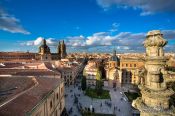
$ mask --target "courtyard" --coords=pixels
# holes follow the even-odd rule
[[[81,116],[81,112],[79,108],[80,106],[82,109],[86,109],[86,111],[92,111],[96,113],[103,114],[108,114],[112,115],[113,114],[116,116],[131,116],[131,106],[127,99],[123,93],[119,88],[115,90],[112,88],[104,88],[104,90],[109,90],[109,93],[111,98],[109,99],[98,99],[89,97],[84,94],[86,93],[82,91],[80,87],[80,84],[76,84],[78,85],[70,85],[69,87],[65,87],[65,98],[66,106],[65,106],[67,111],[70,116]]]

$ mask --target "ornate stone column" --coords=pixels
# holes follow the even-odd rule
[[[171,98],[170,98],[174,93],[174,92],[171,88],[167,88],[165,81],[165,77],[167,76],[165,69],[166,60],[164,56],[164,52],[163,48],[167,43],[167,41],[163,38],[163,34],[158,30],[154,30],[147,33],[146,40],[144,41],[144,45],[146,49],[145,67],[144,76],[144,80],[145,82],[139,85],[139,87],[141,91],[142,97],[140,97],[133,101],[132,105],[137,109],[140,111],[141,116],[175,116],[175,109],[171,102],[170,101]]]

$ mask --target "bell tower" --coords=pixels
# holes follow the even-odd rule
[[[43,39],[42,44],[39,48],[40,59],[43,60],[51,60],[51,57],[50,48],[47,46],[46,41],[47,40]]]
[[[65,58],[67,55],[66,50],[66,46],[64,42],[64,39],[61,44],[61,49],[60,47],[61,54],[61,58]]]

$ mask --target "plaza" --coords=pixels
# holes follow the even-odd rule
[[[96,113],[105,114],[114,114],[117,116],[132,116],[131,109],[131,105],[127,100],[127,99],[124,94],[123,96],[123,91],[119,88],[115,90],[112,88],[110,88],[104,87],[105,90],[109,90],[110,92],[111,99],[93,99],[85,95],[83,91],[81,90],[80,85],[81,84],[76,84],[78,85],[72,85],[65,87],[65,94],[66,92],[65,99],[66,104],[65,106],[67,111],[70,116],[81,116],[80,110],[78,110],[77,104],[82,106],[83,109],[87,108],[91,109],[94,108],[94,112]],[[76,95],[78,99],[78,104],[74,103],[75,99],[75,97]]]

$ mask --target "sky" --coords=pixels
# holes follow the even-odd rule
[[[56,52],[57,45],[59,40],[65,40],[67,47],[67,52],[112,52],[113,49],[116,49],[118,53],[139,52],[144,52],[144,48],[142,44],[145,38],[147,32],[151,30],[160,30],[164,34],[164,38],[168,41],[168,45],[164,48],[168,52],[175,52],[175,0],[0,0],[0,51],[21,51],[38,52],[38,48],[41,43],[43,39],[46,39],[47,43],[51,49],[51,52]]]

